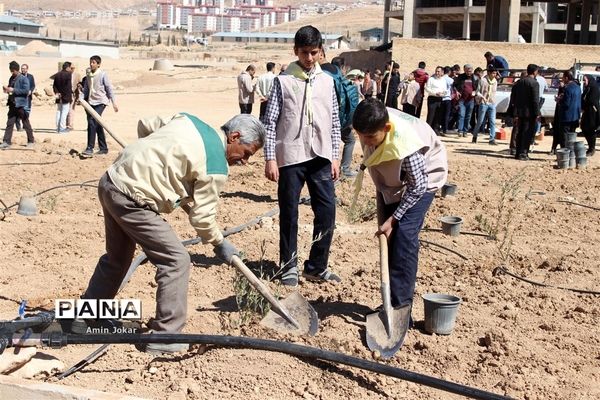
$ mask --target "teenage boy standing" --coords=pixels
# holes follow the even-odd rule
[[[118,112],[118,108],[112,87],[105,72],[100,69],[101,59],[99,56],[95,55],[90,58],[90,67],[83,88],[84,96],[95,111],[101,116],[107,104],[112,103],[115,112]],[[108,149],[106,139],[103,127],[89,114],[87,114],[88,127],[87,130],[88,135],[87,146],[83,153],[92,156],[97,134],[99,150],[96,154],[108,154]]]
[[[298,204],[301,190],[306,182],[311,198],[311,205],[314,215],[313,240],[309,257],[304,263],[303,276],[309,280],[324,282],[340,282],[341,278],[328,269],[328,259],[335,223],[335,198],[333,181],[339,177],[340,169],[339,155],[340,139],[340,126],[338,105],[333,79],[322,70],[318,62],[322,45],[322,35],[314,26],[305,26],[297,30],[294,41],[294,52],[298,60],[290,64],[285,73],[274,79],[265,116],[263,120],[267,133],[265,144],[265,176],[270,180],[278,183],[278,200],[280,211],[280,256],[281,280],[284,285],[293,286],[298,285],[297,246],[298,216]]]

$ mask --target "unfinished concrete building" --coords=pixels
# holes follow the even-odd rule
[[[598,21],[600,13],[600,0],[575,0],[569,3],[551,1],[533,2],[514,0],[385,0],[384,25],[384,44],[389,40],[389,19],[402,19],[403,26],[402,33],[404,38],[439,38],[515,42],[523,41],[535,43],[600,44],[600,32],[598,32]]]

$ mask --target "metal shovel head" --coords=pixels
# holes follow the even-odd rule
[[[386,314],[384,310],[367,315],[366,320],[366,338],[367,344],[370,350],[378,352],[382,358],[386,359],[390,358],[401,348],[408,330],[411,308],[409,304],[401,307],[391,309],[391,326],[390,332],[388,332],[386,320]]]
[[[296,291],[280,302],[287,310],[293,319],[298,323],[299,327],[294,326],[274,310],[272,308],[265,317],[261,320],[261,325],[278,331],[284,333],[289,333],[297,335],[307,335],[314,336],[318,329],[319,320],[316,311],[300,293]]]

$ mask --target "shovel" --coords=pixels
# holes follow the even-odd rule
[[[389,276],[387,238],[384,234],[379,234],[380,256],[381,284],[381,291],[383,302],[382,310],[368,315],[366,319],[366,339],[369,349],[378,353],[384,359],[390,358],[399,350],[402,345],[408,329],[411,310],[410,304],[396,309],[391,306],[391,297]]]
[[[318,328],[318,317],[315,310],[301,294],[297,291],[281,301],[277,300],[268,288],[243,262],[239,257],[234,256],[231,263],[241,272],[255,289],[259,291],[264,298],[271,304],[271,309],[263,319],[261,325],[281,332],[299,335],[307,334],[313,337],[316,333]]]

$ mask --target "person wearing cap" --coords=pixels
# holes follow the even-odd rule
[[[473,131],[472,143],[476,143],[477,141],[478,133],[482,130],[487,117],[489,121],[490,132],[489,141],[489,145],[496,145],[495,136],[496,102],[495,98],[497,89],[497,83],[496,76],[497,72],[495,67],[490,64],[487,68],[487,74],[481,78],[477,97],[479,101],[479,111],[477,123]]]
[[[188,215],[189,221],[204,244],[210,244],[219,258],[229,264],[238,251],[221,233],[216,218],[219,195],[228,177],[228,164],[245,163],[264,143],[266,130],[256,117],[244,114],[235,116],[221,127],[222,132],[214,129],[192,114],[180,113],[168,118],[152,117],[138,121],[138,140],[125,147],[100,180],[98,194],[104,218],[106,242],[106,253],[100,257],[82,299],[111,299],[115,297],[132,261],[137,243],[157,269],[156,314],[148,325],[156,333],[176,333],[182,330],[186,322],[188,285],[190,272],[190,256],[176,233],[160,214],[170,214],[179,207]],[[187,345],[151,343],[140,349],[152,353],[171,353],[185,350]],[[84,333],[88,322],[79,321],[79,333]]]
[[[486,61],[486,65],[493,65],[497,72],[499,72],[500,76],[504,77],[509,76],[509,65],[506,59],[499,55],[495,55],[488,51],[484,55]]]

